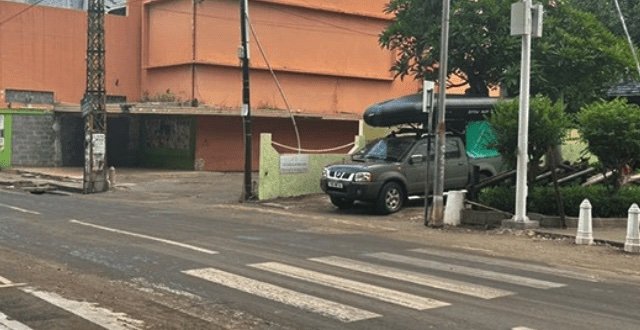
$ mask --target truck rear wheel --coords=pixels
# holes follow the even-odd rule
[[[354,201],[349,199],[339,197],[331,196],[330,195],[330,199],[333,205],[334,205],[340,209],[347,209],[352,207],[354,203]]]
[[[394,213],[400,210],[404,203],[405,198],[405,194],[403,189],[401,185],[395,182],[387,182],[382,188],[376,202],[376,210],[381,214],[387,214]]]

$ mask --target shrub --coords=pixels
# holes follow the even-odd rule
[[[537,95],[531,99],[529,115],[528,154],[529,168],[528,178],[535,177],[543,156],[549,152],[551,148],[561,145],[571,125],[571,121],[564,111],[565,105],[561,102],[552,102],[548,97]],[[496,148],[505,160],[514,168],[517,160],[517,156],[519,133],[519,104],[517,100],[497,102],[488,120],[496,136],[495,143],[490,146]]]
[[[592,206],[592,217],[626,217],[629,207],[634,203],[640,204],[640,186],[625,186],[615,193],[608,187],[601,185],[594,185],[589,187],[575,186],[568,186],[559,188],[564,199],[564,207],[567,215],[576,217],[579,215],[580,205],[584,199],[588,199]],[[530,189],[527,201],[527,211],[549,215],[558,215],[557,204],[553,187],[535,187]],[[489,206],[513,213],[515,205],[515,187],[492,187],[481,190],[478,201]]]
[[[582,108],[578,116],[579,128],[581,136],[588,144],[588,150],[599,159],[604,171],[612,170],[611,183],[615,189],[621,188],[627,167],[637,164],[640,160],[640,107],[634,104],[629,104],[626,99],[615,99],[611,101],[598,101]]]

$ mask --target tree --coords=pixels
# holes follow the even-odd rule
[[[588,151],[598,157],[604,173],[608,171],[612,172],[610,184],[617,190],[621,187],[630,169],[638,165],[640,161],[640,106],[628,103],[626,99],[622,98],[609,101],[601,100],[584,107],[577,115],[581,137],[588,143]]]
[[[569,111],[576,111],[584,104],[602,95],[602,91],[621,78],[633,65],[631,54],[623,38],[615,36],[591,14],[578,10],[567,1],[555,0],[545,0],[545,21],[543,37],[533,42],[531,92],[548,95],[555,100],[564,99]],[[487,96],[490,88],[501,86],[512,96],[519,93],[520,59],[521,39],[510,35],[510,6],[513,0],[459,0],[452,3],[450,24],[449,53],[449,77],[456,76],[465,84],[469,84],[468,94]],[[381,33],[379,40],[383,47],[397,52],[397,58],[391,69],[400,78],[411,76],[417,79],[437,80],[437,61],[439,57],[441,0],[391,0],[384,10],[397,18]]]
[[[543,157],[554,147],[561,144],[566,136],[568,130],[571,126],[571,121],[565,112],[564,104],[560,101],[554,103],[547,97],[537,95],[530,100],[528,153],[529,159],[529,179],[536,176]],[[518,134],[519,105],[517,100],[497,102],[488,121],[495,133],[496,138],[493,146],[511,166],[515,167],[517,159]]]
[[[565,107],[561,100],[554,103],[547,97],[537,95],[530,102],[528,150],[528,177],[531,184],[535,183],[533,179],[537,176],[542,158],[546,155],[553,155],[547,158],[547,166],[551,171],[559,214],[561,219],[562,227],[566,229],[564,207],[564,200],[560,192],[558,181],[555,171],[559,161],[552,150],[562,143],[571,125],[571,121],[565,112]],[[493,145],[508,162],[514,167],[517,160],[518,141],[519,109],[518,100],[500,102],[496,105],[490,118],[489,123],[497,135]]]
[[[579,9],[593,14],[610,30],[616,35],[623,36],[624,32],[615,4],[613,0],[573,0],[572,4]],[[632,40],[636,46],[640,45],[640,20],[636,19],[640,16],[640,2],[636,0],[618,0],[619,4]]]

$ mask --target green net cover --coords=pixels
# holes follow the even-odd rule
[[[497,150],[496,150],[487,146],[495,141],[495,136],[493,131],[487,121],[477,121],[468,123],[466,131],[466,145],[468,158],[482,158],[495,157],[500,155]]]

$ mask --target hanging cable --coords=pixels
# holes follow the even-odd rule
[[[259,50],[272,76],[280,94],[284,102],[288,112],[293,124],[297,142],[298,152],[299,154],[302,151],[301,146],[300,137],[296,121],[293,115],[290,104],[286,95],[283,90],[278,78],[270,64],[262,46],[256,33],[250,17],[248,17],[249,26],[253,36],[255,40]]]
[[[620,20],[627,38],[627,39],[636,64],[636,68],[638,72],[639,77],[640,79],[640,62],[633,42],[628,31],[626,23],[619,4],[618,0],[614,0]]]
[[[8,22],[27,11],[31,9],[40,3],[44,1],[45,0],[38,0],[22,10],[11,16],[5,19],[0,22],[0,26],[1,26]]]

